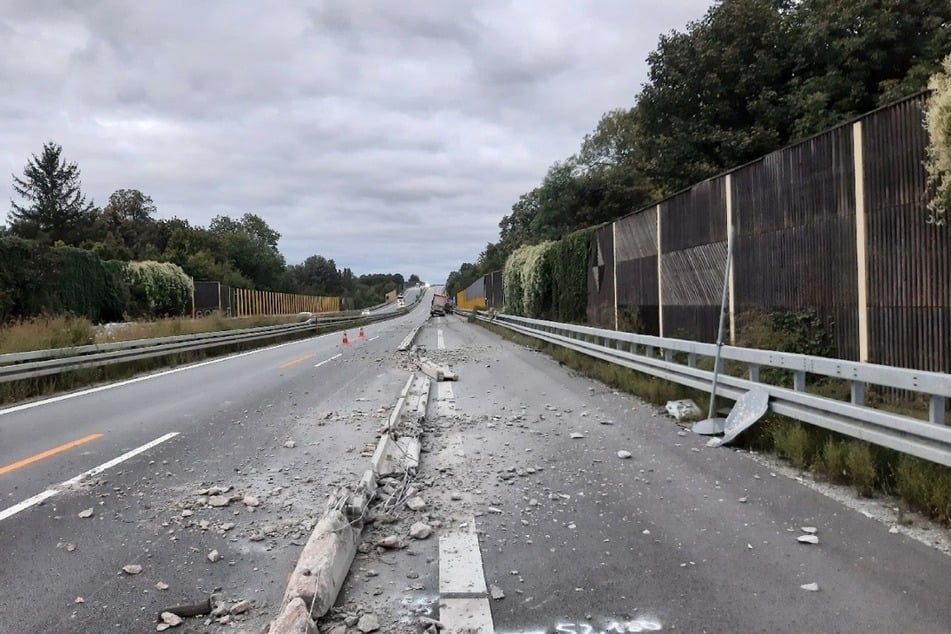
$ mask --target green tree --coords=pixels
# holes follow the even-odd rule
[[[103,208],[99,219],[99,223],[105,235],[112,236],[126,248],[129,254],[127,257],[117,259],[141,259],[154,237],[156,223],[153,217],[157,210],[152,198],[135,189],[118,189],[110,196],[108,204]],[[103,242],[109,242],[104,237]]]
[[[239,220],[234,220],[227,216],[217,216],[211,222],[208,229],[211,234],[220,240],[222,251],[234,270],[252,282],[256,289],[276,290],[286,267],[286,263],[277,246],[280,234],[270,228],[264,220],[255,214],[247,213]]]
[[[60,241],[66,244],[78,244],[90,234],[97,215],[97,210],[92,202],[88,202],[81,191],[80,172],[76,163],[69,163],[62,159],[62,147],[52,141],[44,145],[41,157],[33,156],[24,169],[23,179],[13,175],[13,190],[27,202],[21,204],[11,201],[12,208],[8,215],[11,233],[22,237],[40,240],[49,243]]]

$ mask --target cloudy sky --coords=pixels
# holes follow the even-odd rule
[[[14,176],[50,139],[63,146],[63,157],[80,165],[84,193],[101,206],[117,188],[138,189],[154,198],[160,217],[178,217],[205,227],[214,216],[256,213],[281,234],[280,249],[291,265],[317,253],[357,273],[414,273],[439,284],[463,262],[475,262],[487,243],[498,241],[499,222],[519,196],[539,184],[550,164],[575,152],[606,110],[630,105],[646,78],[646,55],[656,47],[658,36],[702,17],[712,0],[284,0],[277,2],[222,0],[0,0],[0,223],[6,219]]]

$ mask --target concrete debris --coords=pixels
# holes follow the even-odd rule
[[[170,628],[171,626],[165,623],[159,623],[156,627],[156,631],[161,632],[162,632]]]
[[[820,539],[815,535],[803,535],[799,536],[797,541],[801,543],[814,544],[818,544]]]
[[[571,439],[581,439],[585,438],[584,434],[582,434],[578,432],[573,432],[569,435]]]
[[[288,582],[284,598],[285,605],[296,597],[300,597],[310,608],[311,615],[315,618],[323,616],[335,603],[339,592],[348,573],[360,539],[360,529],[351,524],[340,510],[329,510],[316,525],[301,554]]]
[[[377,541],[373,546],[392,550],[405,548],[407,544],[396,535],[389,535]]]
[[[221,556],[217,550],[213,550],[207,554],[207,558],[210,562],[215,563],[221,560]]]
[[[808,534],[816,534],[817,532],[817,528],[812,526],[804,526],[800,528],[802,532]]]
[[[238,602],[231,607],[229,611],[231,615],[237,615],[244,614],[250,611],[252,606],[251,602],[248,600],[243,600]]]
[[[812,592],[816,592],[820,589],[817,583],[808,583],[800,586],[801,589]]]
[[[137,575],[141,573],[143,569],[141,565],[135,564],[131,564],[129,565],[123,566],[122,571],[129,575]]]
[[[357,629],[358,629],[365,634],[371,632],[379,630],[380,627],[378,618],[373,614],[366,614],[361,616],[357,624]]]
[[[490,591],[490,595],[493,600],[499,600],[504,599],[505,595],[502,589],[498,585],[491,584],[489,589]]]
[[[740,503],[745,503],[748,501],[748,497],[746,496],[739,498],[738,501]]]
[[[632,457],[632,455],[630,451],[624,450],[619,450],[617,453],[617,457],[623,459],[628,459]]]
[[[411,537],[421,540],[429,537],[432,532],[432,528],[428,524],[421,522],[416,522],[411,526],[410,531]]]
[[[160,616],[162,622],[172,627],[177,627],[183,623],[183,619],[175,613],[169,612],[162,612]]]
[[[259,500],[256,496],[250,495],[244,495],[243,500],[243,504],[248,507],[256,507],[260,504]]]
[[[293,440],[289,440],[284,443],[284,447],[290,449],[292,449],[296,447],[296,442]]]
[[[84,598],[81,596],[77,596],[74,601],[74,603],[79,604],[81,604],[85,602]]]
[[[406,506],[411,510],[415,511],[419,511],[427,507],[427,503],[419,496],[413,496],[406,501]]]
[[[71,552],[75,551],[76,547],[75,544],[69,543],[68,542],[64,548],[68,551],[66,552]]]
[[[702,412],[693,400],[689,399],[668,401],[665,406],[667,413],[678,421],[689,420],[697,420],[702,416]]]
[[[92,508],[88,508],[78,513],[78,517],[83,518],[89,518],[93,516],[94,514],[94,509]]]
[[[160,591],[168,590],[169,586],[169,585],[161,581],[160,581],[155,584],[155,588]]]
[[[221,495],[213,495],[208,497],[208,505],[219,508],[228,506],[231,501],[230,497]]]

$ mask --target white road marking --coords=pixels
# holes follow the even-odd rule
[[[159,372],[97,387],[14,406],[4,409],[0,409],[0,416],[17,412],[107,390],[198,368],[266,351],[280,348],[300,343],[302,341],[298,340],[227,356]],[[337,333],[329,333],[313,338],[320,339]]]
[[[454,593],[485,593],[487,590],[484,577],[481,554],[478,541],[478,536],[473,532],[455,532],[440,536],[439,543],[439,590],[441,594]],[[470,528],[474,525],[469,523]]]
[[[337,354],[329,358],[314,365],[315,368],[321,366],[342,356],[342,353],[337,353]]]
[[[445,348],[445,344],[444,337],[442,329],[437,329],[437,349],[441,350]]]
[[[476,632],[480,634],[495,634],[488,598],[451,598],[440,600],[439,621],[445,624],[448,632]]]
[[[379,338],[379,336],[375,336],[369,339],[367,340],[369,341],[373,341]]]
[[[99,474],[176,436],[180,432],[171,432],[102,464],[65,481],[58,485],[46,490],[0,512],[0,522],[57,494],[70,487],[80,483],[85,479]]]

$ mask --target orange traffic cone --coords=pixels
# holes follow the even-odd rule
[[[348,337],[346,332],[344,332],[342,342],[343,346],[344,345],[350,344],[349,343]]]
[[[358,337],[361,339],[365,338],[364,330],[363,327],[360,327]]]

